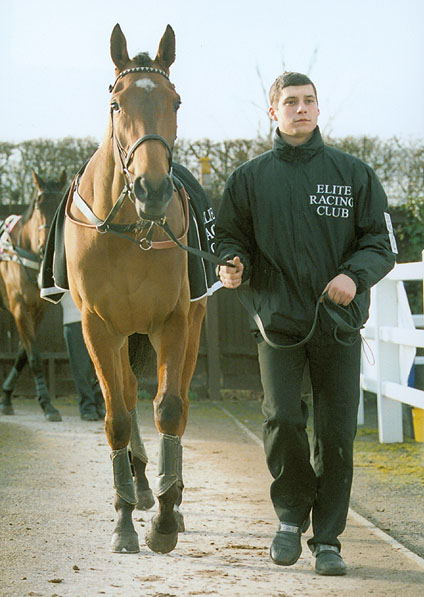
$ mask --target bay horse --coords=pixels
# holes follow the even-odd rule
[[[111,550],[120,553],[137,553],[140,543],[131,518],[134,506],[145,510],[155,503],[145,475],[147,457],[137,423],[137,381],[129,362],[128,337],[134,333],[147,334],[156,352],[158,385],[154,403],[154,421],[159,434],[158,469],[154,491],[159,503],[158,514],[152,518],[145,534],[145,542],[153,552],[168,553],[175,548],[184,521],[178,507],[182,498],[182,452],[181,439],[186,427],[188,415],[188,390],[197,359],[201,326],[207,299],[190,302],[186,252],[167,239],[162,227],[165,221],[179,240],[185,241],[187,229],[187,207],[176,190],[172,176],[172,149],[176,138],[178,110],[181,100],[169,78],[169,69],[175,58],[175,35],[169,24],[161,39],[156,57],[152,60],[146,52],[129,59],[126,40],[120,26],[116,25],[111,33],[110,47],[116,80],[110,87],[111,94],[108,123],[102,143],[74,184],[69,195],[65,223],[65,247],[69,288],[81,312],[84,338],[102,388],[106,406],[105,431],[111,452],[117,519],[112,536]]]
[[[32,173],[35,190],[34,196],[22,216],[10,216],[3,227],[0,244],[1,249],[0,260],[0,291],[1,307],[7,310],[13,317],[20,339],[20,346],[12,368],[2,386],[2,401],[0,405],[0,412],[10,415],[14,413],[11,399],[16,383],[23,368],[28,361],[33,374],[39,403],[48,421],[62,421],[59,411],[52,405],[44,377],[41,357],[36,344],[36,333],[47,306],[45,301],[41,299],[37,280],[50,225],[63,193],[66,180],[66,171],[62,172],[58,179],[43,179],[34,169]]]

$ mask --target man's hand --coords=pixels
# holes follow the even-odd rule
[[[348,306],[355,296],[357,288],[355,282],[348,276],[344,274],[339,274],[328,283],[324,291],[328,293],[328,297],[334,302],[343,306]]]
[[[240,286],[242,279],[242,275],[244,267],[240,260],[241,259],[237,256],[232,260],[228,260],[235,265],[235,268],[221,265],[219,269],[219,276],[221,281],[226,288],[234,289]]]

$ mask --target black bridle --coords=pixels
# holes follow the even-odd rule
[[[151,140],[158,141],[164,145],[167,150],[168,156],[169,169],[168,174],[172,176],[172,162],[173,150],[169,143],[163,136],[156,134],[146,134],[135,141],[128,151],[125,151],[117,137],[114,125],[113,114],[115,110],[112,106],[110,110],[111,124],[111,133],[112,139],[117,149],[121,165],[121,169],[125,182],[124,188],[118,200],[118,209],[127,195],[134,203],[136,199],[134,192],[134,183],[128,168],[136,150],[144,143]],[[118,81],[126,75],[141,72],[159,74],[165,77],[169,82],[169,76],[165,71],[152,67],[144,67],[140,66],[131,68],[123,71],[116,77],[114,84],[109,86],[109,92],[112,93]],[[146,217],[146,219],[156,220],[155,219]]]
[[[177,179],[172,175],[172,149],[166,139],[156,134],[148,134],[138,139],[126,153],[116,136],[113,120],[113,107],[111,107],[111,137],[116,146],[120,159],[122,172],[125,182],[124,187],[117,200],[104,220],[99,219],[81,197],[76,192],[76,198],[79,202],[78,206],[90,223],[86,224],[75,219],[70,212],[68,203],[66,209],[66,216],[76,224],[95,228],[100,234],[110,232],[138,245],[143,250],[150,250],[155,245],[152,241],[153,227],[155,225],[162,229],[173,244],[192,254],[218,265],[226,265],[230,267],[235,267],[232,263],[221,259],[208,252],[184,245],[174,234],[168,224],[165,217],[155,219],[146,217],[133,224],[114,224],[113,219],[127,196],[135,204],[134,185],[128,167],[136,149],[143,143],[150,140],[159,141],[168,149],[169,173],[181,198],[181,192],[176,183]],[[169,81],[169,77],[165,71],[151,67],[136,67],[120,72],[112,85],[108,86],[111,93],[117,83],[124,75],[140,72],[148,72],[162,75]],[[79,178],[83,173],[88,162],[86,162],[75,176],[73,184],[68,194],[72,198],[73,191],[77,190]],[[148,227],[148,234],[140,241],[127,234],[131,232],[139,232]]]

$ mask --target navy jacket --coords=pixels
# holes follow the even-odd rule
[[[223,258],[240,257],[245,267],[244,280],[249,279],[250,300],[261,318],[267,332],[299,337],[307,333],[312,323],[316,301],[329,281],[339,273],[345,273],[353,279],[357,286],[356,302],[361,312],[360,320],[355,323],[361,326],[368,318],[369,289],[394,267],[396,246],[388,212],[386,195],[374,171],[358,158],[324,144],[317,126],[311,139],[301,146],[290,146],[276,133],[272,149],[247,162],[234,171],[227,181],[216,224],[216,254]]]

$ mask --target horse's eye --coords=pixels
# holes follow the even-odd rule
[[[120,107],[118,102],[116,101],[112,101],[111,104],[111,109],[118,112],[120,111]]]
[[[177,111],[181,105],[181,98],[180,100],[179,98],[174,101],[174,110]]]

